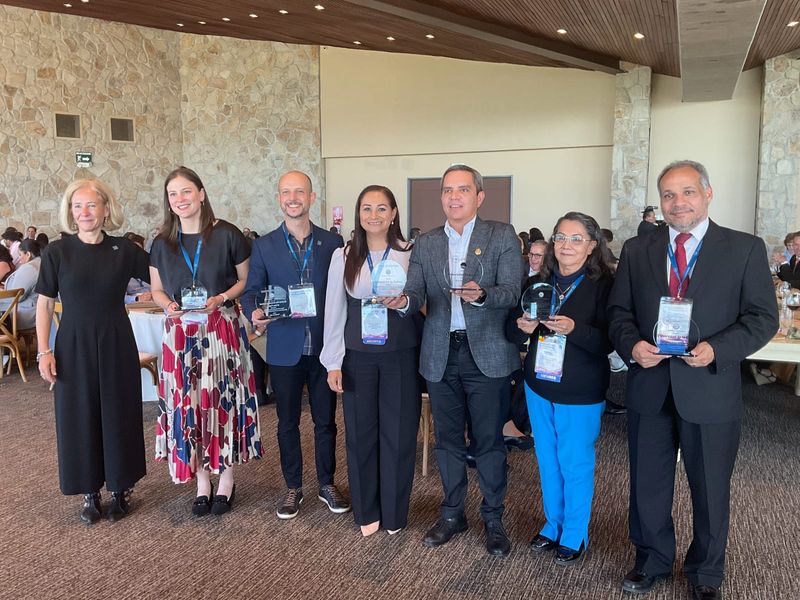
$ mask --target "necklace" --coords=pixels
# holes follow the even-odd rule
[[[556,290],[558,294],[558,298],[560,302],[563,301],[566,295],[571,289],[575,284],[574,280],[566,289],[562,289],[558,283],[555,284]]]

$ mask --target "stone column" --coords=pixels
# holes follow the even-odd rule
[[[800,225],[800,204],[797,199],[800,189],[800,53],[796,51],[766,61],[764,68],[760,141],[758,192],[756,215],[756,234],[764,238],[770,250],[783,249],[783,240],[787,232],[797,230]]]
[[[616,238],[611,249],[618,251],[625,239],[635,236],[647,196],[650,147],[651,101],[651,68],[622,62],[623,73],[616,75],[616,94],[613,139],[611,194],[611,228]]]

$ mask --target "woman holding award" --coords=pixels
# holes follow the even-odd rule
[[[334,251],[329,269],[324,322],[324,346],[319,359],[328,372],[328,383],[332,390],[343,394],[349,481],[355,520],[365,537],[372,534],[382,526],[393,535],[406,526],[415,465],[417,432],[420,416],[420,394],[417,379],[419,337],[413,318],[403,318],[382,304],[381,299],[399,295],[403,291],[411,246],[404,241],[399,224],[397,205],[393,193],[386,187],[371,184],[360,193],[355,208],[355,235],[345,248]]]
[[[197,496],[192,507],[193,515],[222,514],[230,510],[234,497],[233,466],[262,456],[255,383],[250,360],[246,328],[235,299],[243,293],[249,264],[249,247],[242,233],[231,224],[215,218],[202,182],[195,171],[180,166],[167,176],[164,186],[164,223],[151,249],[151,290],[153,298],[167,313],[163,343],[162,369],[159,387],[160,414],[156,430],[156,460],[168,460],[170,475],[175,483],[185,483],[197,477]],[[220,476],[216,496],[209,476],[213,473]]]
[[[559,219],[545,253],[541,271],[523,284],[522,314],[509,330],[520,343],[521,331],[530,336],[529,350],[525,362],[525,388],[540,474],[546,523],[533,538],[530,545],[535,552],[556,551],[554,561],[562,565],[573,564],[582,557],[588,544],[588,528],[592,502],[595,455],[594,446],[599,433],[605,393],[609,383],[608,354],[611,350],[607,331],[606,306],[612,283],[612,276],[606,260],[607,247],[597,222],[591,216],[572,211]]]

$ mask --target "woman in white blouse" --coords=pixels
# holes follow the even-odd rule
[[[349,482],[355,520],[365,537],[383,528],[391,535],[407,526],[408,509],[415,465],[417,432],[420,415],[420,393],[417,379],[419,334],[413,317],[401,318],[394,310],[386,309],[379,297],[382,290],[373,286],[373,275],[399,268],[407,271],[411,246],[405,241],[400,230],[396,200],[390,189],[372,184],[360,192],[355,209],[355,232],[352,241],[343,249],[336,250],[330,264],[326,298],[324,340],[320,361],[327,370],[330,388],[343,395]]]
[[[35,318],[38,295],[34,291],[38,278],[41,261],[40,257],[41,247],[35,240],[25,239],[19,245],[19,265],[15,271],[9,275],[5,282],[5,289],[9,290],[16,289],[23,289],[23,293],[17,306],[17,329],[29,329],[35,327]],[[0,313],[5,308],[0,302]]]

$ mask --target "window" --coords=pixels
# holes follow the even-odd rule
[[[132,119],[122,118],[110,118],[111,132],[111,140],[115,141],[134,142],[134,127]]]
[[[65,138],[81,138],[80,115],[62,114],[56,113],[55,117],[56,127],[56,137]]]

